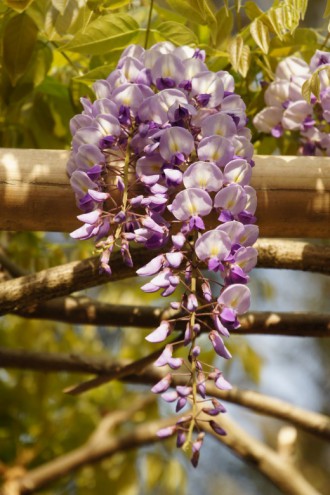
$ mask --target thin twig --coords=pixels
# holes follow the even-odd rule
[[[139,248],[134,250],[133,257],[135,264],[134,270],[126,266],[122,261],[120,253],[115,253],[111,262],[115,269],[111,277],[99,273],[99,261],[96,256],[83,261],[73,262],[38,272],[35,274],[26,276],[0,284],[0,315],[10,312],[30,308],[43,302],[57,297],[69,295],[73,292],[122,279],[135,275],[135,270],[155,257],[155,252]],[[326,274],[330,274],[330,247],[295,241],[281,241],[273,239],[262,239],[255,245],[259,250],[259,256],[258,267],[287,268],[299,270],[313,271]]]
[[[108,380],[121,377],[125,382],[141,384],[153,384],[160,380],[165,374],[159,369],[149,366],[142,371],[141,363],[114,362],[109,360],[79,355],[67,354],[40,353],[23,350],[0,348],[0,367],[47,372],[57,372],[62,371],[74,373],[90,373]],[[206,383],[207,395],[240,405],[251,409],[256,412],[290,422],[294,425],[325,440],[330,440],[330,418],[318,413],[305,410],[284,401],[251,391],[246,391],[235,388],[229,391],[221,391],[210,383]],[[185,378],[174,374],[172,385],[185,385]],[[130,368],[131,374],[124,376]]]

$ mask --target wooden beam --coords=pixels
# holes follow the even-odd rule
[[[258,198],[257,216],[262,237],[317,238],[330,238],[330,158],[319,157],[269,156],[256,156],[252,182],[253,187],[257,190]],[[53,150],[0,149],[0,193],[1,201],[0,230],[32,230],[69,232],[78,227],[79,223],[75,217],[80,213],[75,204],[74,196],[69,184],[65,169],[69,151]]]

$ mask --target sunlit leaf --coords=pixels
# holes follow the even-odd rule
[[[273,38],[270,44],[270,48],[269,52],[272,57],[280,57],[284,58],[298,51],[299,50],[309,60],[314,53],[318,46],[317,34],[313,29],[303,28],[298,28],[292,35],[288,34],[283,37],[283,41],[281,41],[277,38]]]
[[[51,0],[52,5],[57,9],[60,14],[63,15],[68,3],[68,0]]]
[[[229,42],[228,49],[230,61],[234,69],[234,70],[238,72],[239,68],[240,61],[242,56],[243,48],[244,45],[243,38],[239,35]]]
[[[311,91],[310,84],[310,80],[307,80],[303,83],[302,88],[302,95],[307,102],[310,103],[311,97]]]
[[[254,40],[258,46],[263,52],[263,53],[267,54],[269,49],[269,43],[270,39],[269,34],[269,30],[267,26],[259,19],[256,19],[251,23],[250,28],[250,32]]]
[[[242,50],[241,57],[239,63],[239,71],[241,75],[245,78],[248,72],[250,65],[250,49],[248,45],[244,45]]]
[[[115,64],[105,64],[107,65],[100,66],[92,70],[81,76],[75,77],[74,79],[78,81],[82,81],[88,83],[92,83],[96,81],[98,79],[106,79],[109,75],[114,69],[115,68]]]
[[[263,13],[263,12],[254,1],[248,1],[244,4],[244,8],[246,15],[251,21],[258,17],[260,17]]]
[[[216,14],[217,23],[217,27],[216,46],[221,45],[230,35],[232,31],[233,27],[233,16],[232,12],[224,7],[222,7]]]
[[[38,30],[35,24],[29,16],[24,13],[22,13],[10,19],[10,20],[6,26],[3,39],[3,56],[4,66],[10,78],[12,84],[14,87],[18,80],[25,72],[29,65],[37,39]]]
[[[123,14],[110,14],[97,19],[89,24],[85,29],[78,32],[71,41],[64,46],[63,50],[75,51],[80,53],[93,55],[102,54],[112,50],[124,47],[129,43],[133,43],[139,31],[139,27],[137,23],[131,16]]]
[[[14,10],[19,13],[21,13],[35,0],[4,0],[4,2],[6,5]]]
[[[165,41],[166,40],[170,41],[177,45],[192,45],[197,44],[198,40],[194,32],[184,25],[177,22],[171,21],[167,21],[162,23],[157,26],[157,31]]]
[[[79,0],[67,0],[65,1],[59,1],[58,6],[61,10],[54,5],[51,6],[47,11],[44,24],[45,26],[45,32],[50,39],[60,40],[72,31],[71,29],[78,21],[79,29],[85,27],[85,23],[84,14],[86,10],[86,5],[81,9]],[[92,12],[87,8],[87,17]]]
[[[167,4],[172,8],[174,12],[178,12],[191,22],[194,23],[205,24],[205,16],[199,10],[199,8],[195,1],[185,0],[167,0]]]
[[[319,73],[317,72],[313,74],[310,79],[310,89],[313,94],[318,98],[319,98],[320,94],[320,82]]]
[[[104,8],[105,8],[109,10],[115,10],[123,7],[131,3],[131,0],[107,0],[104,4]],[[96,2],[99,3],[99,1]]]
[[[325,9],[323,16],[325,18],[329,16],[330,14],[330,0],[327,0],[326,6]]]

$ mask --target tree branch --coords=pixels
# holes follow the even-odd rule
[[[253,391],[237,389],[236,387],[231,390],[226,391],[220,390],[211,383],[206,383],[206,395],[213,397],[251,409],[255,412],[264,415],[274,417],[281,420],[286,421],[307,432],[317,436],[323,440],[330,441],[330,418],[325,415],[300,408],[282,400],[278,399]],[[124,380],[130,383],[138,383],[153,384],[160,380],[164,375],[160,370],[154,367],[149,367],[137,376],[127,376]],[[186,385],[186,379],[174,374],[171,386],[182,385]]]
[[[129,383],[146,384],[154,384],[164,376],[162,371],[157,368],[149,366],[142,371],[139,361],[131,363],[115,362],[103,359],[71,354],[63,354],[41,353],[0,348],[0,366],[4,368],[14,368],[46,372],[53,372],[63,371],[75,373],[91,373],[108,380],[120,377]],[[251,391],[246,391],[235,388],[229,391],[221,391],[211,384],[206,382],[207,395],[249,408],[258,413],[274,417],[291,423],[296,426],[325,440],[330,440],[330,418],[321,414],[305,410],[281,400]],[[185,377],[173,376],[173,386],[186,384]],[[130,369],[132,374],[124,376],[124,372]]]
[[[85,296],[68,296],[64,298],[58,298],[44,303],[32,309],[13,313],[26,318],[53,320],[74,324],[87,324],[107,326],[126,326],[148,328],[154,328],[158,326],[161,320],[178,317],[180,313],[171,309],[166,309],[159,307],[124,305],[102,303]],[[330,318],[328,314],[308,313],[297,313],[253,312],[239,318],[242,327],[231,331],[231,333],[245,335],[249,334],[272,335],[316,337],[330,337]],[[178,322],[177,329],[183,329],[182,323]]]
[[[159,441],[161,440],[156,434],[159,429],[168,425],[173,424],[175,420],[171,418],[164,420],[156,421],[137,426],[131,431],[125,435],[114,436],[100,435],[101,430],[104,433],[105,426],[114,419],[116,424],[120,423],[118,414],[121,413],[124,421],[132,414],[126,410],[116,412],[116,418],[106,417],[101,422],[86,443],[74,450],[36,468],[25,474],[22,478],[12,481],[3,487],[4,495],[8,489],[8,485],[17,491],[10,492],[19,495],[24,495],[31,494],[70,473],[82,467],[102,460],[111,456],[120,451],[124,451]],[[133,414],[137,409],[133,408]]]
[[[116,453],[160,441],[157,432],[160,428],[173,424],[177,421],[178,417],[173,417],[165,420],[157,421],[137,426],[126,435],[121,435],[116,438],[104,435],[100,436],[96,433],[102,428],[102,423],[86,443],[80,447],[28,472],[21,478],[14,481],[15,493],[19,495],[25,495],[30,494],[44,487],[77,469],[110,457]],[[277,453],[248,434],[232,421],[222,415],[220,424],[227,430],[227,436],[217,436],[207,423],[199,423],[202,428],[233,451],[238,456],[255,467],[286,495],[320,495],[301,475],[293,466],[285,462]],[[209,421],[209,418],[201,414],[198,418]],[[4,495],[8,492],[5,485]],[[13,480],[10,486],[13,490]]]
[[[226,430],[227,435],[219,437],[210,427],[208,422],[200,423],[201,428],[212,435],[219,440],[241,458],[255,467],[265,476],[272,481],[275,486],[283,493],[287,495],[321,495],[300,473],[293,465],[282,459],[280,455],[270,448],[253,437],[226,416],[222,415],[219,421],[221,427]],[[201,414],[200,418],[209,421],[209,417],[205,415]]]
[[[125,265],[122,260],[120,253],[115,253],[112,258],[112,264],[116,269],[111,277],[99,273],[99,261],[97,257],[93,257],[86,260],[69,263],[15,279],[0,284],[0,315],[10,312],[30,308],[43,302],[57,297],[69,295],[73,292],[81,290],[105,283],[123,279],[135,275],[135,271]],[[256,248],[260,247],[258,267],[290,268],[309,271],[315,271],[326,274],[330,274],[330,249],[324,246],[296,241],[277,241],[273,239],[262,239],[256,243]],[[136,269],[144,264],[155,256],[155,252],[139,248],[134,251],[133,256]]]
[[[260,238],[254,246],[258,249],[260,264],[257,265],[264,268],[275,268],[307,271],[321,273],[330,275],[330,247],[325,245],[310,243],[312,242],[294,241],[285,239],[272,239]]]

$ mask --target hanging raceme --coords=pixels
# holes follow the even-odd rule
[[[249,310],[250,292],[246,285],[249,279],[248,273],[256,265],[257,251],[252,247],[258,236],[258,229],[255,225],[256,193],[249,184],[254,163],[250,132],[246,127],[245,103],[234,91],[234,80],[226,71],[212,72],[206,67],[204,51],[186,46],[176,47],[167,41],[145,50],[139,45],[131,45],[123,53],[116,68],[107,78],[94,83],[95,102],[82,98],[83,112],[71,119],[72,149],[68,170],[78,206],[85,212],[78,217],[84,224],[70,235],[77,239],[95,238],[100,255],[100,269],[111,274],[111,253],[115,246],[120,248],[124,261],[132,267],[131,243],[141,244],[148,249],[158,249],[152,261],[136,271],[138,275],[152,277],[142,288],[145,292],[161,292],[162,297],[171,296],[179,286],[184,291],[180,301],[171,302],[172,307],[180,311],[180,316],[162,322],[146,339],[151,342],[163,342],[175,331],[177,322],[184,322],[185,330],[182,340],[168,343],[154,365],[160,367],[167,366],[172,370],[151,389],[166,401],[176,403],[176,411],[182,410],[189,401],[192,405],[192,414],[182,418],[172,427],[159,432],[160,437],[177,433],[177,445],[189,451],[193,465],[197,466],[203,435],[199,431],[199,404],[204,403],[203,411],[210,416],[210,426],[220,435],[226,434],[215,418],[226,410],[219,402],[206,396],[205,385],[209,379],[220,389],[231,388],[220,370],[200,361],[200,348],[196,341],[201,331],[207,331],[211,345],[219,356],[225,359],[232,358],[224,343],[231,330],[239,326],[237,317]],[[169,391],[173,372],[186,375],[186,384]],[[187,346],[187,358],[174,357],[178,345]],[[211,216],[218,218],[216,226]]]

